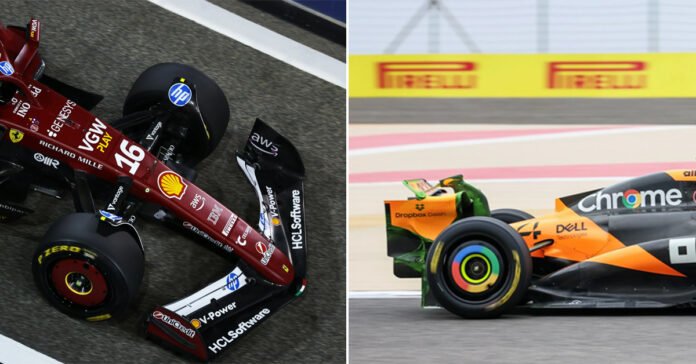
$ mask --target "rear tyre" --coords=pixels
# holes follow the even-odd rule
[[[176,63],[161,63],[153,66],[144,71],[133,84],[125,100],[123,110],[124,116],[149,109],[156,105],[169,105],[177,112],[178,117],[171,121],[189,129],[185,141],[180,144],[179,151],[184,157],[186,164],[192,166],[204,159],[213,152],[220,142],[227,128],[229,121],[229,107],[227,99],[221,88],[211,79],[200,71],[190,66]],[[182,78],[194,90],[203,122],[189,107],[177,107],[171,104],[169,97],[169,91],[173,84],[178,82]],[[137,140],[145,135],[147,127],[124,132],[128,135]]]
[[[74,213],[62,217],[51,226],[34,253],[32,268],[35,282],[44,297],[55,307],[70,316],[91,321],[103,320],[123,314],[136,297],[142,280],[144,268],[144,254],[130,227],[125,225],[113,226],[107,222],[100,221],[91,213]]]
[[[518,304],[525,294],[530,283],[532,268],[532,264],[528,249],[519,234],[504,222],[488,217],[470,217],[454,223],[441,232],[429,249],[426,262],[427,279],[431,290],[440,305],[451,312],[466,318],[486,318],[499,316]]]
[[[505,222],[506,224],[510,224],[534,218],[534,216],[524,211],[516,209],[496,209],[491,211],[491,217],[498,220]]]

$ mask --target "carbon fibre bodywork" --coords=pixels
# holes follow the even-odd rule
[[[696,299],[696,170],[673,170],[630,179],[612,186],[556,199],[555,213],[509,224],[520,234],[529,249],[533,264],[532,282],[522,303],[539,308],[563,308],[668,307],[693,304]],[[445,224],[440,218],[413,210],[417,202],[425,210],[431,201],[450,199],[455,206],[481,204],[479,197],[471,199],[468,191],[457,197],[462,192],[452,188],[449,192],[432,194],[434,190],[446,187],[447,178],[436,186],[426,186],[417,194],[412,206],[407,206],[398,201],[386,201],[387,219],[388,254],[394,258],[394,272],[398,277],[423,278],[424,262],[421,254],[427,251],[439,232],[419,229],[417,222],[406,226],[392,223],[396,215],[414,214],[409,218],[448,226],[452,222],[472,216],[487,216],[488,214],[457,215]],[[438,304],[429,293],[427,282],[423,279],[423,305],[430,306]],[[486,207],[471,211],[488,211]],[[404,260],[417,255],[406,264]]]

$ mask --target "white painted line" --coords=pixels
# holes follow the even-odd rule
[[[682,126],[657,126],[626,128],[593,130],[585,131],[572,131],[555,133],[531,135],[469,140],[454,141],[399,145],[393,146],[369,148],[349,151],[349,156],[362,156],[386,153],[392,153],[423,150],[441,149],[446,148],[473,145],[492,144],[546,140],[555,140],[582,137],[640,133],[663,131],[673,131],[687,129],[694,129],[694,126],[686,125]]]
[[[189,19],[210,29],[258,50],[297,68],[346,89],[346,64],[300,43],[276,33],[209,2],[204,0],[147,0],[150,2],[174,13]]]
[[[421,296],[421,291],[349,291],[349,299],[371,299],[394,298],[417,298]]]
[[[26,363],[39,364],[57,364],[62,363],[52,358],[30,348],[22,344],[0,334],[0,363],[5,364],[22,364]]]
[[[635,176],[613,176],[611,177],[559,177],[537,178],[521,178],[499,179],[466,179],[467,183],[478,184],[508,184],[531,183],[560,182],[608,182],[624,180],[637,177]],[[371,182],[349,183],[349,187],[390,187],[403,186],[402,181],[394,181],[392,182]],[[435,180],[428,182],[434,185],[440,182]]]

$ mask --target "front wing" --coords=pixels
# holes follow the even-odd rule
[[[187,297],[166,305],[158,307],[147,317],[146,330],[148,336],[166,345],[204,360],[214,359],[289,302],[302,295],[306,284],[306,232],[304,220],[304,168],[298,152],[290,142],[258,119],[244,150],[237,155],[237,162],[256,192],[260,205],[259,230],[290,257],[295,271],[295,278],[289,286],[281,286],[266,281],[252,269],[241,262],[222,277]]]

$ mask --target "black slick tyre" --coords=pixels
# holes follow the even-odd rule
[[[498,316],[508,311],[522,300],[530,283],[532,268],[532,261],[526,245],[518,233],[504,222],[490,217],[472,217],[455,222],[441,232],[430,247],[426,261],[426,274],[430,289],[440,305],[453,313],[466,318],[486,318]]]
[[[534,218],[534,216],[524,211],[516,209],[506,209],[496,209],[491,211],[491,217],[509,224],[515,223],[521,221],[532,219]]]
[[[59,310],[73,317],[93,321],[99,321],[124,314],[137,296],[144,272],[144,254],[131,226],[114,226],[107,222],[101,221],[94,215],[89,213],[74,213],[62,217],[51,226],[34,253],[32,267],[35,283],[48,302]]]

